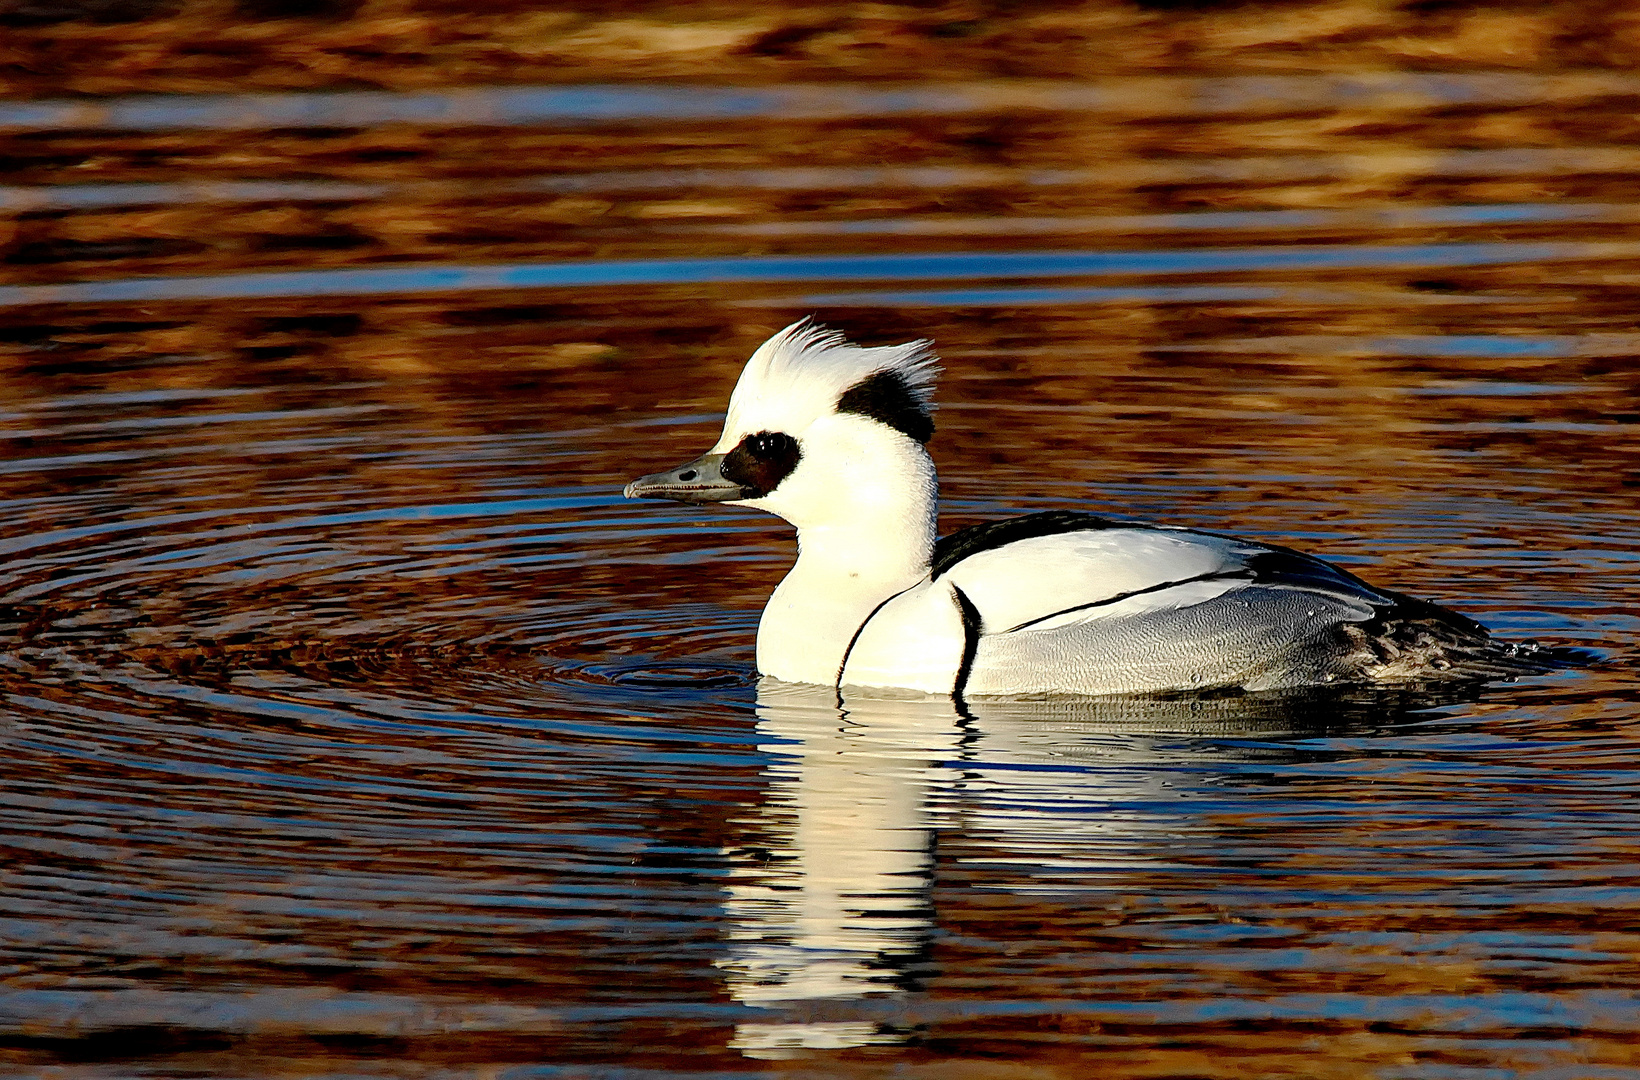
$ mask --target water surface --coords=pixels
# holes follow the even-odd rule
[[[9,102],[12,224],[0,370],[0,741],[0,1063],[30,1076],[694,1076],[769,1071],[798,1075],[1640,1077],[1640,787],[1635,700],[1640,254],[1633,149],[1591,134],[1625,122],[1630,76],[1492,74],[927,85],[923,87],[570,87]],[[770,331],[811,312],[869,345],[932,337],[945,365],[937,439],[946,527],[1064,504],[1247,535],[1320,553],[1381,584],[1450,604],[1506,635],[1586,650],[1586,667],[1463,693],[972,704],[816,693],[757,681],[751,649],[760,605],[793,556],[789,529],[748,511],[624,502],[622,483],[706,448],[743,357]]]

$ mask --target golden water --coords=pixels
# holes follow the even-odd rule
[[[893,7],[813,25],[776,13],[428,15],[372,6],[282,20],[187,5],[74,21],[13,17],[14,99],[0,102],[9,284],[0,285],[0,978],[0,1070],[48,1076],[603,1076],[1598,1077],[1640,1076],[1640,768],[1636,765],[1640,228],[1633,102],[1621,21],[1561,33],[1528,11],[1329,6],[1069,9],[939,18]],[[1447,603],[1509,636],[1586,650],[1584,668],[1448,697],[944,705],[836,699],[757,686],[751,648],[760,604],[793,556],[789,529],[751,512],[624,502],[621,483],[709,446],[741,361],[768,332],[811,312],[869,345],[932,337],[945,365],[936,440],[948,528],[1016,511],[1069,505],[1246,535],[1319,553],[1380,584]],[[926,45],[922,68],[849,68],[873,40]],[[1089,78],[1047,44],[1120,56]]]

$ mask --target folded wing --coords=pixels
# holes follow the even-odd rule
[[[1014,694],[1070,689],[1093,694],[1220,686],[1276,687],[1357,675],[1359,646],[1339,627],[1369,623],[1399,599],[1317,559],[1289,550],[1192,530],[1149,526],[1069,512],[1050,512],[964,530],[942,541],[934,559],[934,583],[949,582],[977,614],[978,636],[962,693]]]

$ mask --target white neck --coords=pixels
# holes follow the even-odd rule
[[[784,516],[798,527],[799,558],[766,605],[758,630],[757,659],[759,671],[786,681],[833,684],[854,633],[880,603],[919,582],[927,574],[937,527],[937,480],[933,464],[921,445],[874,422],[849,418],[850,424],[868,428],[852,446],[833,436],[810,462],[807,452],[789,492],[784,484],[769,496],[752,503]]]

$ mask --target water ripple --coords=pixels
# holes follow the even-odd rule
[[[687,283],[767,283],[832,280],[907,280],[1149,274],[1174,274],[1378,268],[1432,269],[1540,262],[1567,262],[1629,259],[1640,253],[1640,244],[1629,240],[1555,243],[1466,243],[1399,246],[1310,246],[1117,251],[964,252],[900,255],[770,256],[733,259],[670,259],[478,266],[420,266],[281,272],[0,287],[0,306],[180,299],[362,295],[527,288],[653,285]]]

